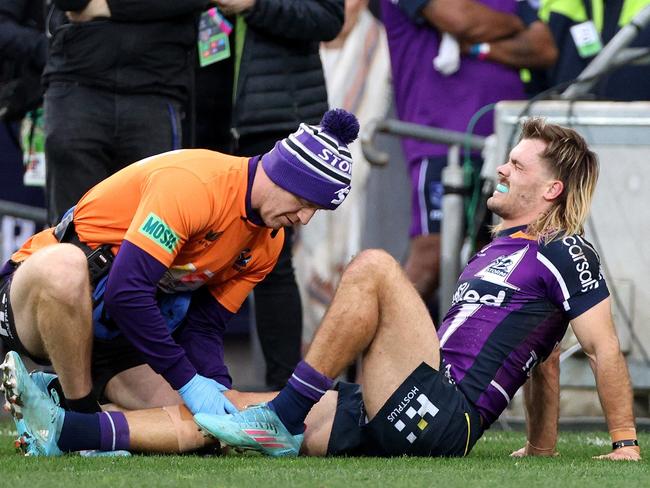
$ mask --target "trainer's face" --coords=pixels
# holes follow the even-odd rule
[[[274,184],[266,199],[259,208],[260,215],[266,226],[275,229],[282,227],[297,225],[306,225],[311,219],[318,209],[315,205],[283,189]]]
[[[562,192],[562,183],[554,179],[545,162],[541,159],[540,155],[545,148],[546,143],[538,139],[524,139],[513,148],[507,162],[497,168],[497,188],[487,202],[488,208],[501,217],[507,227],[526,225],[534,221],[542,213],[548,210],[554,200]]]

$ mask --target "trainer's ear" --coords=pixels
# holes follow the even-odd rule
[[[549,184],[546,191],[544,195],[545,200],[552,201],[558,198],[562,195],[564,189],[564,185],[562,181],[558,180],[552,180]]]

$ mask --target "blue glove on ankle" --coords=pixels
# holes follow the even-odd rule
[[[220,415],[234,413],[238,411],[234,405],[224,396],[223,392],[229,389],[212,379],[196,374],[191,380],[178,390],[184,402],[193,414],[202,413],[216,414]]]

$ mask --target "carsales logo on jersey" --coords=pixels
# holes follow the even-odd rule
[[[578,238],[571,236],[566,236],[562,242],[568,248],[568,252],[575,266],[581,286],[581,292],[585,292],[589,290],[597,289],[599,286],[600,272],[596,278],[590,267],[590,263],[584,253],[583,248],[579,243]]]
[[[481,295],[477,290],[469,289],[470,285],[468,282],[461,283],[452,297],[452,305],[462,302],[465,303],[479,303],[491,306],[499,307],[503,304],[506,298],[506,293],[504,290],[500,290],[497,295],[487,294]]]

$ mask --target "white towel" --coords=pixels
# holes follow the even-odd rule
[[[443,33],[443,35],[440,43],[438,55],[433,60],[433,65],[436,70],[446,76],[451,75],[458,71],[460,64],[460,46],[456,39],[450,33]]]

